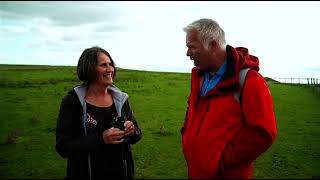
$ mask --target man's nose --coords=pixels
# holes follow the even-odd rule
[[[192,54],[190,50],[191,49],[188,49],[186,55],[187,56],[189,56],[189,58]]]

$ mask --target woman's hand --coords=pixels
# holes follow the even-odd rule
[[[125,133],[124,136],[126,136],[134,133],[135,129],[135,127],[132,121],[125,121],[124,125],[125,129]]]
[[[118,128],[113,128],[113,127],[109,129],[108,129],[103,132],[103,139],[106,144],[118,144],[123,142],[124,141],[123,137],[125,136],[125,131],[123,131]]]

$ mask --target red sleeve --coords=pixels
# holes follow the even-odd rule
[[[198,72],[197,72],[196,68],[193,68],[192,71],[191,75],[190,92],[187,103],[187,110],[186,110],[184,122],[182,127],[180,131],[182,135],[183,135],[186,129],[187,128],[186,123],[188,123],[188,119],[192,116],[193,116],[194,110],[194,102],[196,101],[197,97],[197,85],[198,81],[197,76],[196,78]]]
[[[222,164],[225,166],[229,166],[238,165],[242,163],[251,163],[271,146],[277,134],[275,118],[274,114],[272,97],[267,85],[263,77],[255,71],[249,71],[247,75],[246,81],[243,89],[242,100],[242,109],[246,120],[244,121],[246,122],[244,126],[234,137],[227,145],[222,155]]]

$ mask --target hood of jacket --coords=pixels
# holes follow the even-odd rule
[[[204,97],[216,94],[226,93],[231,91],[233,92],[238,91],[240,86],[239,79],[239,73],[241,69],[249,68],[253,70],[259,71],[259,60],[256,56],[250,55],[248,49],[243,47],[239,47],[235,48],[229,45],[226,46],[227,60],[226,69],[225,73],[218,84],[210,91]],[[195,66],[192,70],[193,81],[195,81],[191,83],[196,84],[196,92],[200,94],[201,89],[200,84],[203,84],[198,82],[203,81],[203,72],[198,70]]]
[[[114,85],[110,85],[106,88],[111,91],[114,103],[115,103],[116,110],[118,115],[118,117],[120,117],[122,112],[121,110],[125,102],[128,98],[128,94],[123,92],[118,88]],[[86,84],[82,84],[82,85],[75,87],[74,88],[75,91],[80,101],[83,108],[85,108],[85,97],[87,89],[87,85]]]

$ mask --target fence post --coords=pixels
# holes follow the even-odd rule
[[[315,80],[314,82],[314,78],[312,78],[312,86],[314,86]]]

